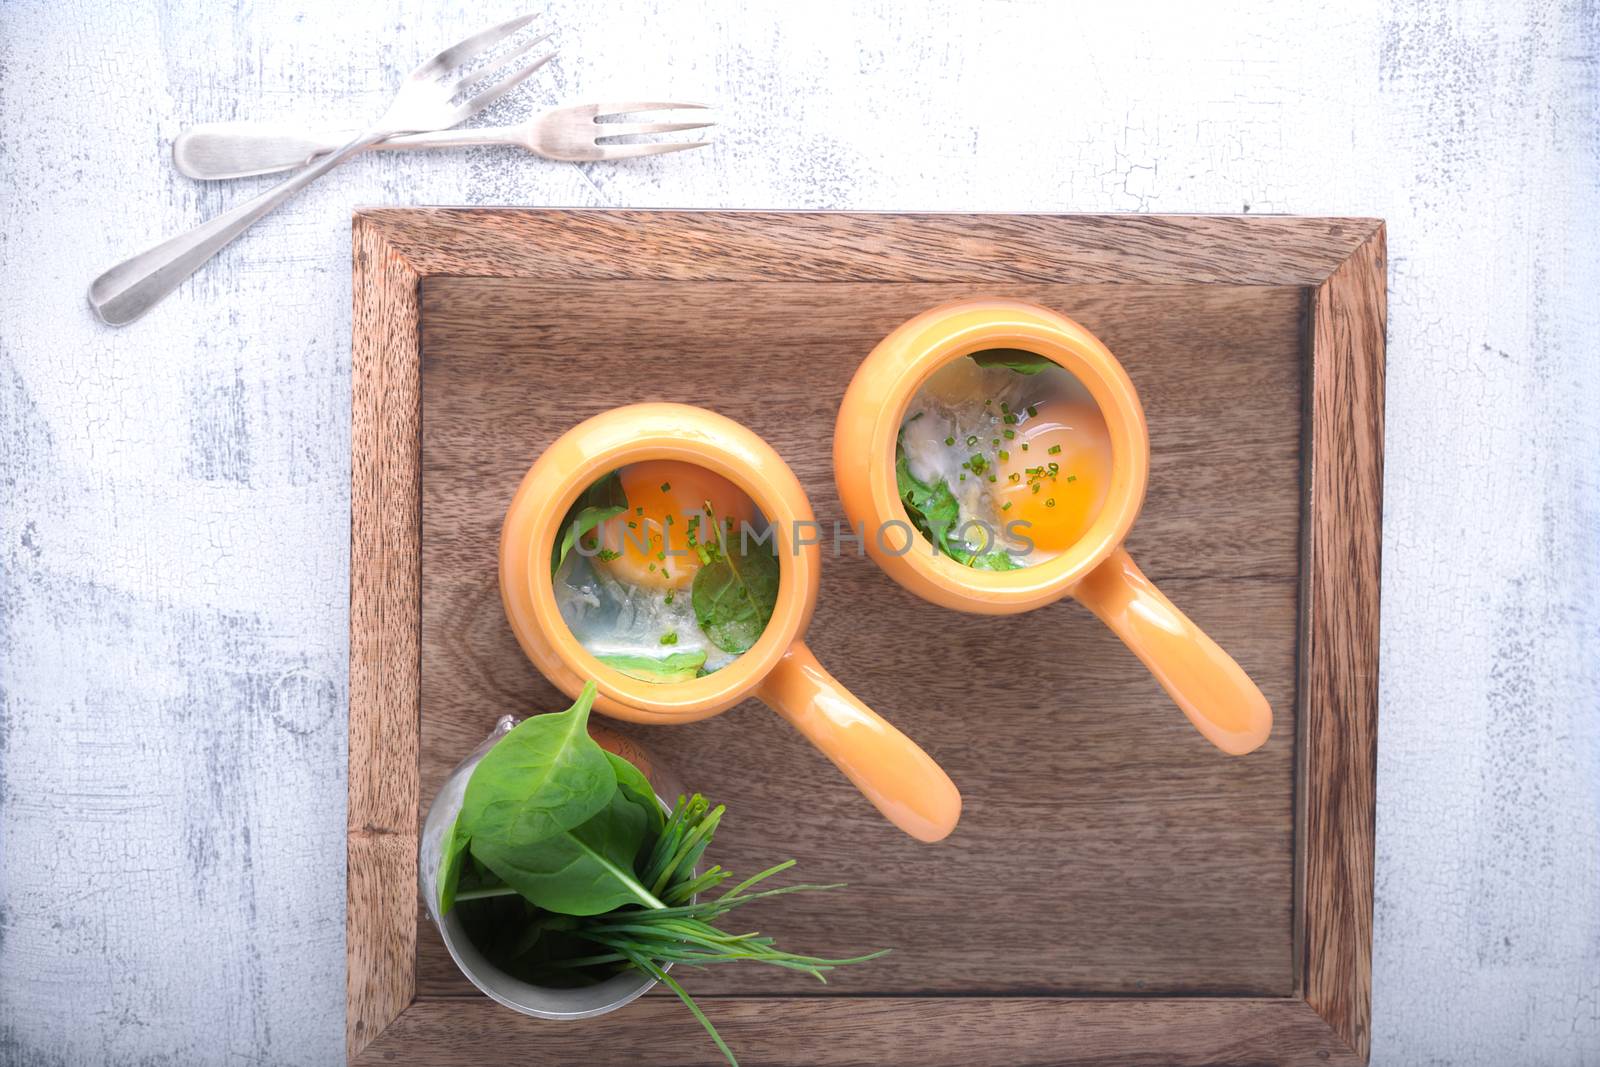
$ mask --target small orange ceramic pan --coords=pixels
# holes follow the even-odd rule
[[[803,641],[818,595],[821,560],[815,537],[803,534],[816,528],[811,505],[793,472],[768,444],[747,428],[707,410],[678,404],[648,403],[615,409],[584,421],[555,441],[528,471],[507,512],[500,541],[500,583],[506,613],[518,641],[537,669],[573,698],[592,677],[599,687],[596,709],[621,719],[648,724],[687,723],[720,713],[752,695],[767,704],[821,750],[892,823],[920,841],[937,841],[950,833],[958,820],[962,799],[948,776],[920,747],[856,698],[820,665]],[[556,604],[550,562],[563,519],[582,491],[613,470],[654,459],[692,463],[728,480],[750,498],[776,531],[779,585],[774,612],[755,644],[723,668],[691,680],[664,682],[644,680],[621,673],[590,654],[574,637]]]
[[[1099,339],[1078,323],[1042,307],[1010,299],[959,302],[929,310],[897,328],[866,357],[845,394],[836,424],[834,452],[836,482],[849,520],[872,531],[898,527],[913,544],[882,535],[865,538],[867,550],[890,577],[916,595],[951,609],[994,614],[1025,612],[1071,595],[1095,613],[1140,658],[1201,734],[1227,754],[1244,754],[1264,744],[1271,730],[1271,710],[1262,693],[1233,659],[1170,602],[1139,569],[1122,545],[1142,506],[1149,470],[1150,454],[1144,414],[1134,386],[1120,363]],[[1008,571],[978,570],[942,555],[912,530],[896,479],[896,446],[902,423],[917,392],[939,368],[953,360],[987,349],[1018,349],[1048,358],[1068,370],[1086,387],[1104,419],[1111,448],[1110,479],[1103,505],[1076,543],[1047,561]]]

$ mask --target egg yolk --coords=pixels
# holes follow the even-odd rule
[[[1029,526],[1015,528],[1015,533],[1033,540],[1036,550],[1057,554],[1071,547],[1088,531],[1104,503],[1110,483],[1112,452],[1108,429],[1098,407],[1085,401],[1056,401],[1039,405],[1015,427],[1015,438],[1002,442],[994,494],[1003,530],[1012,522],[1027,522]]]
[[[600,525],[601,551],[594,561],[622,583],[664,590],[687,587],[702,562],[692,546],[699,537],[715,538],[713,523],[702,520],[708,502],[718,520],[731,520],[735,538],[741,522],[752,520],[755,511],[748,497],[727,479],[691,463],[664,460],[639,462],[619,469],[618,476],[629,507],[625,512]]]

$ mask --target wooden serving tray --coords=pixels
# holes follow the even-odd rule
[[[722,966],[684,976],[744,1064],[1364,1063],[1368,1048],[1385,303],[1384,227],[1373,219],[377,209],[355,217],[348,932],[348,1048],[355,1063],[713,1064],[717,1052],[676,998],[660,990],[615,1014],[573,1025],[527,1019],[478,996],[457,972],[419,906],[415,869],[420,814],[443,778],[501,714],[558,710],[568,702],[531,668],[510,634],[498,599],[496,542],[505,507],[523,472],[552,439],[585,417],[622,403],[658,398],[708,406],[761,432],[793,466],[823,521],[840,516],[829,458],[835,410],[858,361],[896,324],[933,304],[980,294],[1032,299],[1081,320],[1119,356],[1143,396],[1154,455],[1147,504],[1128,544],[1146,571],[1257,680],[1277,711],[1271,741],[1243,759],[1220,756],[1193,730],[1131,653],[1074,602],[1004,619],[956,615],[915,599],[859,557],[828,558],[810,644],[836,675],[943,763],[965,795],[963,821],[947,842],[923,846],[894,830],[806,743],[757,703],[687,727],[620,727],[729,811],[712,858],[745,874],[793,855],[805,880],[850,882],[848,890],[790,898],[746,917],[790,947],[827,956],[889,946],[892,955],[817,984],[788,972]]]

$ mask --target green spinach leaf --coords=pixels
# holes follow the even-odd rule
[[[562,522],[561,533],[552,551],[552,575],[558,570],[573,547],[584,536],[609,519],[626,511],[628,505],[618,472],[613,471],[587,488],[568,511]]]
[[[754,645],[765,628],[775,607],[781,574],[778,561],[769,548],[757,544],[749,551],[731,552],[720,523],[714,521],[719,543],[714,551],[708,547],[702,558],[706,560],[695,574],[691,588],[692,605],[699,625],[709,640],[719,648],[732,654],[742,654]]]
[[[587,721],[597,690],[592,680],[568,711],[530,717],[511,730],[478,763],[467,786],[456,832],[468,835],[475,856],[481,843],[501,851],[517,852],[589,820],[605,808],[616,792],[615,776],[604,750],[587,734]]]
[[[615,775],[618,787],[623,796],[645,812],[648,832],[652,837],[660,832],[664,825],[665,815],[652,785],[643,773],[628,760],[607,750],[607,755]]]
[[[623,674],[636,679],[654,682],[675,682],[691,680],[697,676],[706,659],[706,653],[702,650],[697,651],[673,653],[661,658],[630,654],[598,654],[597,659]]]
[[[996,366],[1003,367],[1024,375],[1035,375],[1056,364],[1042,355],[1023,350],[1002,348],[979,351],[970,357],[981,366],[988,367]]]
[[[716,647],[733,654],[741,654],[753,646],[763,632],[775,606],[780,577],[779,563],[770,552],[759,549],[742,556],[723,556],[700,568],[695,577],[692,590],[693,604],[701,628]]]
[[[586,822],[524,847],[500,839],[473,836],[472,854],[527,900],[545,909],[573,916],[598,915],[630,903],[659,909],[664,905],[639,882],[633,867],[646,833],[646,814],[618,790],[612,776],[612,795],[608,804]]]
[[[441,915],[449,913],[454,904],[455,893],[461,877],[463,862],[467,855],[469,836],[464,830],[459,813],[444,842],[438,877],[439,911]]]
[[[1015,569],[1017,565],[1005,551],[991,544],[983,552],[973,553],[955,535],[960,523],[959,506],[950,487],[941,480],[931,486],[918,480],[910,471],[904,448],[902,439],[897,441],[896,462],[897,487],[908,516],[919,532],[943,554],[960,564],[978,569],[1001,571]]]
[[[933,544],[950,555],[949,535],[959,520],[959,506],[948,485],[941,481],[931,486],[920,481],[911,474],[903,446],[897,443],[896,475],[899,493],[913,523]]]
[[[951,488],[941,480],[930,486],[918,480],[910,471],[902,444],[897,442],[896,476],[899,494],[913,524],[931,543],[947,556],[963,563],[969,562],[971,556],[952,536],[959,522],[959,507]]]

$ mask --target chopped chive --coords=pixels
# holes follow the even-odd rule
[[[1021,450],[1025,452],[1029,450],[1029,445],[1026,443],[1021,443]]]
[[[1007,429],[1003,431],[1003,435],[1006,440],[1014,440],[1016,436],[1015,430]],[[1024,444],[1022,447],[1026,449],[1028,445]]]
[[[665,594],[664,603],[668,605],[673,603],[675,596],[675,590],[670,590]]]
[[[1045,503],[1047,507],[1052,508],[1055,506],[1055,502],[1053,498],[1048,498]]]
[[[1017,416],[1013,414],[1008,413],[1003,416],[1003,422],[1007,425],[1016,425],[1019,421]]]
[[[640,516],[644,516],[644,508],[641,506],[635,508],[636,515]]]
[[[1055,455],[1062,453],[1062,446],[1058,444],[1056,445],[1052,445],[1047,451],[1048,454]]]
[[[1009,414],[1010,410],[1009,406],[1007,402],[1002,401],[1000,405],[1000,409],[1002,413]]]
[[[1001,462],[1006,462],[1009,458],[1009,452],[1005,450],[1002,450],[998,452],[998,457]]]
[[[1066,479],[1068,483],[1075,482],[1077,475],[1069,475]]]
[[[1038,414],[1037,406],[1029,404],[1026,409],[1027,413],[1030,417],[1036,417]]]
[[[662,482],[660,488],[661,492],[665,493],[669,493],[671,491],[671,487],[670,482]]]
[[[946,446],[954,446],[956,442],[955,436],[947,436],[944,442]]]
[[[670,631],[660,637],[660,644],[666,646],[676,645],[678,642],[678,634],[674,631]]]
[[[1010,510],[1012,506],[1012,502],[1007,500],[1002,506],[1001,510],[1002,512]]]
[[[1014,484],[1020,482],[1021,478],[1020,474],[1014,472],[1009,475],[1009,481]]]
[[[977,446],[979,438],[975,435],[969,435],[966,439],[966,443],[968,447]]]
[[[1035,482],[1030,485],[1032,493],[1036,494],[1040,491],[1040,487],[1039,483]]]
[[[987,476],[989,482],[993,483],[997,481],[997,474],[991,473]]]

